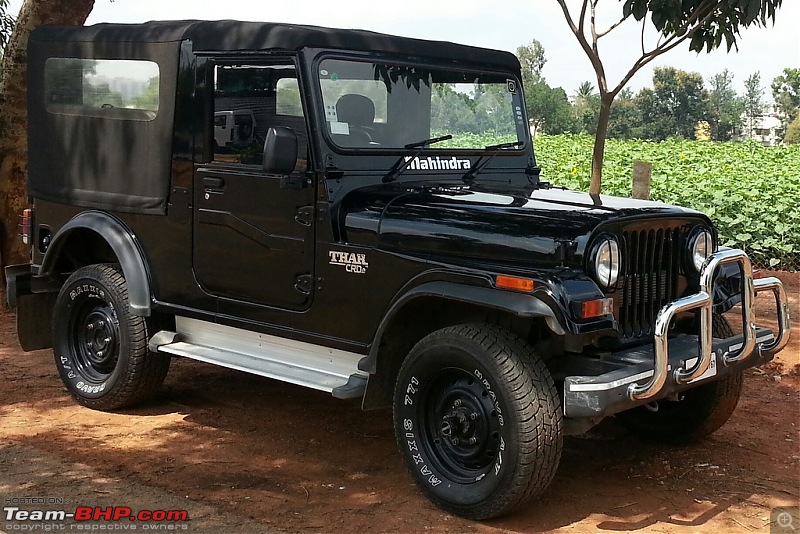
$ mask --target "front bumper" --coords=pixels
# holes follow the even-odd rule
[[[592,376],[566,376],[564,380],[564,413],[567,418],[601,418],[651,401],[660,399],[709,381],[717,380],[729,374],[767,362],[788,343],[790,329],[788,303],[782,283],[776,277],[754,279],[750,260],[742,250],[729,249],[714,254],[705,262],[700,277],[700,292],[677,300],[663,307],[656,317],[653,347],[633,349],[614,354],[611,359],[620,366],[616,369]],[[742,275],[741,298],[743,334],[726,339],[712,339],[713,295],[714,277],[717,270],[725,264],[738,264]],[[777,333],[755,325],[754,299],[755,293],[771,290],[776,301],[778,320]],[[700,331],[698,336],[685,335],[668,339],[670,323],[677,314],[699,309]]]

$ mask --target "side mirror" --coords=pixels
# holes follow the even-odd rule
[[[270,127],[267,132],[263,152],[262,169],[266,172],[274,174],[290,174],[295,168],[297,161],[298,142],[296,134],[291,128],[285,127]]]

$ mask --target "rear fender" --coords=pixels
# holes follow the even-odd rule
[[[127,283],[131,314],[138,316],[151,316],[151,297],[150,280],[143,254],[132,232],[116,217],[100,211],[86,211],[76,216],[59,229],[47,251],[39,271],[39,275],[45,277],[56,274],[56,267],[59,257],[63,254],[73,232],[84,229],[93,231],[106,241],[116,257],[120,265]]]

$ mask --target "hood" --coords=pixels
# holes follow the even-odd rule
[[[703,216],[694,211],[660,203],[607,196],[594,196],[584,193],[552,188],[498,191],[471,186],[402,188],[387,186],[353,191],[344,200],[341,206],[345,238],[348,242],[427,258],[453,261],[458,259],[513,265],[561,266],[571,263],[578,264],[591,234],[602,225],[621,225],[638,218],[692,219],[696,221]]]

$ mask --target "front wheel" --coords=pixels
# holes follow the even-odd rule
[[[400,370],[394,396],[394,423],[397,440],[407,468],[423,491],[440,507],[452,513],[472,519],[486,519],[507,513],[543,491],[550,483],[557,469],[562,448],[562,421],[560,401],[550,373],[528,344],[504,330],[484,325],[462,325],[436,331],[423,339],[412,349]]]
[[[147,318],[131,315],[126,282],[117,265],[98,264],[80,268],[69,277],[60,292],[55,305],[53,323],[53,345],[55,361],[62,380],[69,392],[80,404],[100,410],[111,410],[129,406],[145,399],[157,390],[165,378],[170,362],[168,355],[149,352],[147,344],[150,333],[150,322]]]

